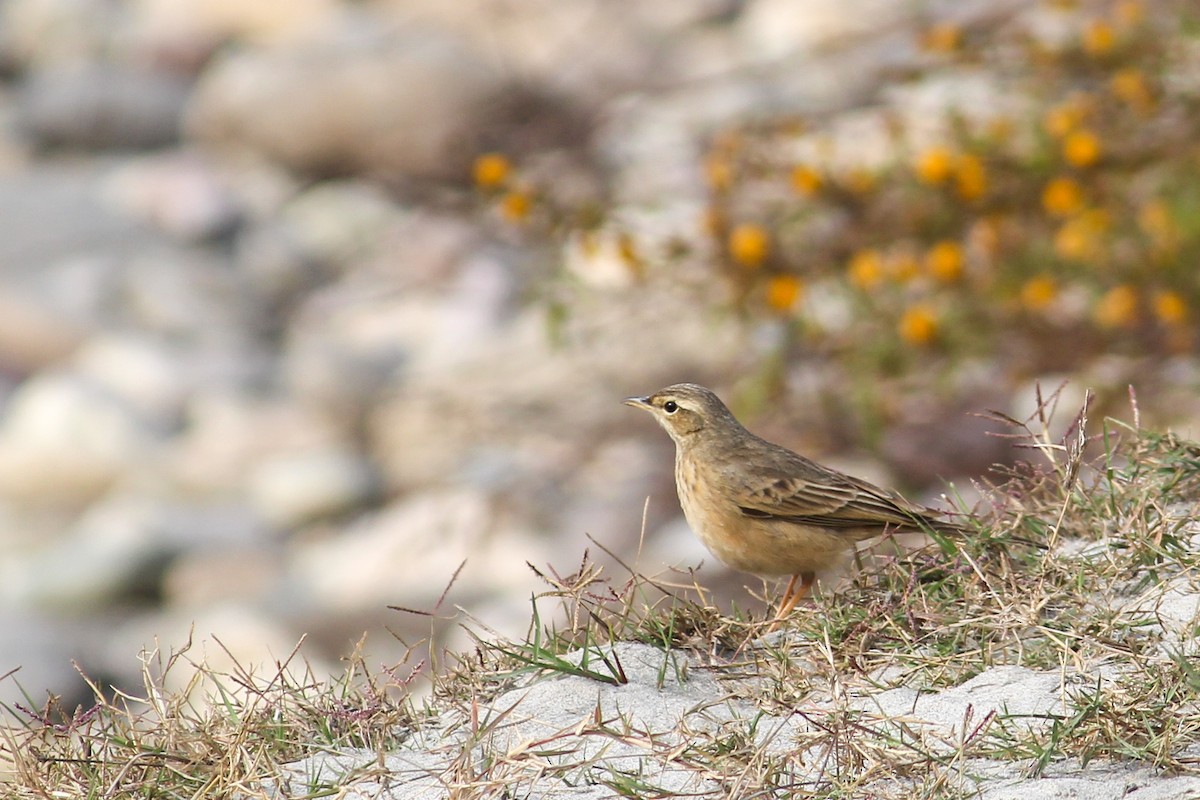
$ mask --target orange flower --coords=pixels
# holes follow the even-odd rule
[[[728,190],[733,182],[733,167],[728,157],[723,154],[711,153],[704,159],[704,173],[710,187],[715,191],[720,192]]]
[[[1107,215],[1102,211],[1092,210],[1081,214],[1068,220],[1061,226],[1054,239],[1054,249],[1060,257],[1067,260],[1084,261],[1096,258],[1100,255],[1100,237],[1108,226]]]
[[[1081,129],[1069,133],[1063,141],[1063,155],[1067,162],[1077,167],[1089,167],[1099,160],[1101,153],[1101,145],[1097,136],[1089,130]]]
[[[766,259],[769,253],[770,245],[768,232],[760,225],[752,223],[744,223],[736,226],[729,234],[728,243],[729,254],[736,263],[751,269],[759,267]]]
[[[1084,29],[1082,42],[1085,52],[1094,57],[1101,57],[1111,52],[1115,44],[1115,33],[1111,24],[1103,20],[1094,20]]]
[[[1156,245],[1162,247],[1172,247],[1177,240],[1177,228],[1169,208],[1166,203],[1158,198],[1147,203],[1138,212],[1138,224],[1142,231],[1153,240]]]
[[[474,183],[481,189],[495,189],[505,183],[511,172],[511,163],[503,154],[495,153],[487,153],[478,156],[474,162],[472,172]]]
[[[516,223],[523,222],[528,216],[532,209],[533,202],[529,194],[520,190],[513,190],[505,194],[500,201],[500,211],[502,216],[511,222]]]
[[[1041,311],[1047,308],[1058,295],[1058,287],[1054,280],[1048,276],[1040,275],[1026,281],[1022,286],[1020,292],[1020,301],[1025,308],[1031,311]]]
[[[938,281],[945,283],[954,282],[960,278],[963,270],[964,256],[961,245],[955,241],[943,240],[932,246],[925,256],[925,267],[927,272]]]
[[[876,175],[869,170],[864,168],[858,168],[850,171],[845,178],[845,183],[848,189],[857,194],[866,194],[870,192],[875,188],[876,182]]]
[[[792,275],[776,275],[769,280],[766,287],[766,303],[771,309],[781,312],[787,312],[792,310],[803,293],[803,284],[798,278]]]
[[[1147,112],[1153,109],[1155,105],[1155,100],[1143,73],[1135,67],[1127,67],[1116,72],[1110,80],[1110,88],[1114,95],[1138,111]]]
[[[924,151],[918,158],[914,166],[914,170],[919,180],[926,184],[935,185],[944,183],[950,176],[954,167],[955,155],[950,149],[942,146],[937,146]]]
[[[636,274],[641,273],[644,263],[633,235],[626,231],[622,231],[618,234],[616,242],[618,257]]]
[[[728,220],[724,208],[720,205],[709,205],[704,211],[700,221],[702,227],[706,234],[716,239],[722,238],[728,228]]]
[[[1155,293],[1152,304],[1155,315],[1163,324],[1170,326],[1178,325],[1186,321],[1187,315],[1187,307],[1183,297],[1176,291],[1164,290]]]
[[[873,249],[867,249],[857,252],[851,259],[848,266],[848,279],[854,286],[865,291],[873,288],[883,280],[884,275],[882,258],[879,252]]]
[[[943,53],[952,53],[960,48],[962,37],[962,28],[951,22],[943,22],[934,25],[925,31],[921,38],[921,44],[924,49],[930,52]]]
[[[1114,11],[1114,17],[1119,24],[1124,27],[1131,27],[1136,25],[1141,22],[1144,16],[1144,8],[1141,0],[1122,0],[1116,4]]]
[[[793,189],[799,194],[805,196],[813,196],[820,190],[823,184],[823,179],[821,175],[811,168],[803,165],[797,165],[791,172],[790,178]]]
[[[987,175],[982,160],[973,155],[963,155],[956,162],[956,185],[959,196],[965,200],[974,200],[980,198],[987,190]]]
[[[1045,186],[1042,195],[1042,204],[1046,211],[1053,216],[1065,217],[1075,213],[1082,208],[1084,199],[1082,190],[1077,182],[1067,177],[1060,177],[1052,180]]]
[[[1114,287],[1101,296],[1093,310],[1093,318],[1100,327],[1107,328],[1128,327],[1136,323],[1138,315],[1138,298],[1136,290],[1130,285],[1126,284]]]
[[[910,252],[904,250],[889,257],[887,266],[890,277],[899,283],[907,283],[916,277],[920,271],[920,264],[917,258]]]
[[[1064,138],[1082,122],[1085,112],[1083,104],[1077,100],[1073,99],[1058,105],[1048,110],[1043,119],[1043,128],[1052,136],[1059,139]]]
[[[937,337],[939,325],[937,316],[934,310],[927,304],[918,304],[907,309],[900,318],[896,329],[902,339],[912,345],[923,346],[929,344]]]

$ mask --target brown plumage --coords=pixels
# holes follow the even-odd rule
[[[645,397],[627,398],[624,403],[650,412],[676,443],[675,477],[680,503],[691,528],[716,557],[732,568],[764,576],[792,575],[780,605],[778,617],[786,616],[810,590],[817,573],[836,565],[857,542],[887,533],[925,532],[962,533],[961,527],[940,517],[938,512],[911,503],[896,494],[824,466],[747,431],[713,392],[696,384],[675,384]]]

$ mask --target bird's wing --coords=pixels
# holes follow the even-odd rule
[[[920,530],[925,527],[941,528],[945,524],[928,515],[924,509],[867,482],[820,466],[797,455],[796,460],[760,476],[759,480],[746,484],[737,493],[737,505],[744,515],[762,518],[775,518],[833,529],[881,529],[888,526],[905,531]]]

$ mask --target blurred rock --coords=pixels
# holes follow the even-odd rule
[[[249,148],[298,171],[320,174],[360,172],[397,178],[462,179],[480,146],[476,137],[503,121],[508,82],[452,38],[432,30],[381,31],[377,22],[364,17],[325,30],[322,39],[287,48],[247,50],[223,55],[203,74],[189,109],[186,127],[195,140],[234,150]]]
[[[565,4],[550,0],[530,0],[488,8],[484,13],[464,14],[458,6],[434,0],[385,0],[379,4],[384,13],[403,21],[414,19],[462,37],[477,52],[486,53],[500,64],[499,68],[594,107],[627,93],[672,86],[695,76],[698,70],[724,71],[738,50],[729,24],[744,4],[738,0],[661,0],[652,4],[631,0],[611,0],[602,6],[583,3]],[[701,53],[707,57],[702,64],[688,59]]]
[[[107,181],[106,193],[121,210],[156,227],[164,232],[187,242],[198,242],[222,237],[232,232],[241,218],[237,200],[209,166],[198,158],[186,155],[172,155],[140,160],[115,171]]]
[[[478,491],[455,489],[428,493],[395,504],[353,523],[338,534],[319,540],[295,542],[292,554],[291,579],[305,588],[307,601],[317,607],[350,609],[396,604],[408,607],[431,609],[462,563],[467,563],[458,579],[473,593],[493,592],[501,588],[533,585],[526,562],[546,563],[542,546],[506,521],[497,506]]]
[[[21,128],[38,146],[54,148],[107,149],[137,149],[163,146],[177,141],[183,112],[190,90],[190,80],[164,72],[109,63],[94,63],[41,69],[31,74],[22,85],[18,104],[18,122]]]
[[[234,354],[243,364],[225,366],[248,377],[260,372],[262,365],[257,359],[262,355],[255,328],[257,310],[241,279],[217,253],[162,248],[143,252],[121,264],[113,290],[115,308],[113,312],[124,324],[135,328],[144,335],[160,337],[172,343],[178,351],[200,358]],[[198,384],[215,376],[196,374],[192,378]]]
[[[375,470],[362,456],[349,450],[332,449],[274,456],[255,465],[248,477],[247,487],[252,505],[268,521],[279,528],[288,529],[350,510],[366,502],[378,493],[379,483]]]
[[[233,601],[240,601],[270,605],[270,597],[280,583],[283,563],[277,548],[265,542],[264,535],[248,536],[231,547],[199,549],[182,554],[169,565],[163,577],[162,589],[166,604],[177,609],[198,609]]]
[[[283,453],[333,451],[345,445],[337,422],[292,403],[276,399],[258,399],[227,390],[200,391],[189,399],[187,427],[172,442],[165,460],[170,475],[186,491],[197,495],[245,499],[245,475],[250,466]]]
[[[161,339],[130,334],[120,335],[94,336],[76,355],[72,363],[80,378],[102,388],[140,418],[148,428],[166,434],[179,424],[184,401],[193,386],[186,364],[178,352]]]
[[[23,68],[91,61],[104,56],[110,49],[119,24],[121,8],[106,0],[6,0],[0,7],[0,37],[13,62]]]
[[[97,158],[48,161],[39,161],[12,172],[6,172],[0,182],[0,278],[4,280],[5,293],[24,298],[33,306],[62,315],[65,325],[84,329],[102,322],[110,324],[116,288],[123,263],[171,243],[162,234],[114,210],[104,198],[102,187],[111,167]]]
[[[657,285],[611,296],[580,295],[572,299],[571,312],[554,337],[544,307],[524,307],[466,358],[425,364],[377,408],[370,421],[375,456],[394,487],[409,488],[432,485],[460,476],[476,454],[494,448],[509,452],[512,458],[542,474],[561,475],[594,446],[595,437],[630,423],[620,399],[636,392],[644,393],[678,380],[700,378],[734,368],[751,348],[745,328],[731,319],[717,320],[696,315],[689,294],[669,285]],[[653,347],[653,358],[646,358],[647,347]]]
[[[123,605],[154,605],[162,600],[164,576],[171,562],[185,552],[226,550],[265,538],[265,531],[248,512],[226,506],[179,504],[133,490],[125,490],[92,505],[65,536],[9,557],[0,594],[12,603],[77,612]]]
[[[17,503],[55,503],[73,505],[93,500],[124,472],[148,458],[157,434],[121,399],[84,378],[62,372],[46,372],[28,380],[14,392],[0,420],[0,499]]]
[[[388,230],[399,222],[399,210],[379,186],[362,181],[328,181],[317,184],[296,197],[281,210],[279,220],[289,240],[295,243],[305,258],[344,269],[359,262],[375,252],[387,235]]]
[[[53,310],[27,296],[22,297],[0,290],[0,374],[24,374],[48,367],[65,359],[85,340],[86,331],[68,316]],[[8,394],[6,389],[0,395]]]
[[[153,45],[156,49],[177,48],[200,42],[218,44],[232,39],[257,43],[277,43],[301,40],[316,33],[331,22],[340,3],[336,0],[258,0],[248,3],[237,0],[208,0],[198,3],[187,0],[137,0],[132,4],[135,17],[133,23],[137,39],[145,45]]]

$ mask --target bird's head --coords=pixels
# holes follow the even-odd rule
[[[709,432],[727,428],[730,422],[736,426],[740,425],[717,395],[707,388],[694,384],[684,383],[667,387],[647,396],[626,398],[623,402],[627,405],[649,411],[675,442],[681,445]]]

